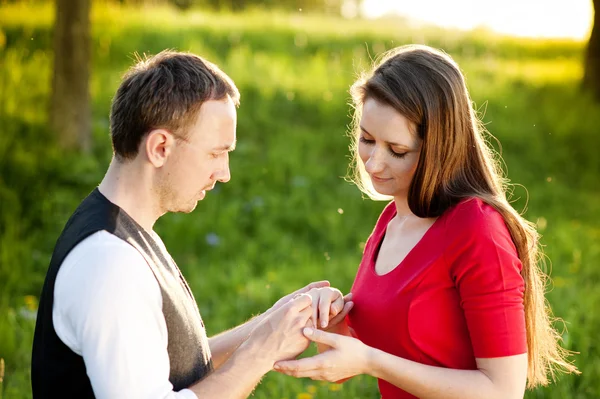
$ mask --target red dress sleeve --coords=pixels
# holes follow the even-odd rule
[[[456,207],[460,207],[448,221],[447,230],[453,237],[446,253],[452,276],[459,293],[461,304],[466,319],[475,358],[483,358],[510,356],[527,352],[526,332],[524,310],[524,281],[520,273],[522,266],[515,247],[503,218],[495,209],[479,200],[473,199]]]

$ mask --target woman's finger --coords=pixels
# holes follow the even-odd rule
[[[336,316],[339,312],[341,312],[345,304],[343,297],[339,296],[331,303],[330,308],[330,316],[332,317]]]
[[[329,290],[322,290],[321,295],[319,299],[319,318],[321,322],[321,328],[326,328],[329,322],[329,316],[331,311],[332,297],[333,292]]]
[[[341,322],[348,314],[353,307],[355,303],[351,301],[344,303],[344,307],[341,312],[331,319],[329,323],[329,326],[334,326]]]
[[[314,326],[317,326],[318,318],[318,314],[319,304],[320,300],[319,295],[311,295],[312,299],[312,319],[311,319]]]

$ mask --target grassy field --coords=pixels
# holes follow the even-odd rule
[[[111,157],[108,133],[108,112],[112,95],[135,52],[152,54],[167,48],[196,52],[217,63],[235,80],[242,94],[238,130],[238,146],[231,158],[232,182],[216,187],[191,215],[167,215],[158,222],[157,229],[188,279],[211,335],[232,326],[265,309],[282,295],[313,280],[326,279],[346,292],[351,286],[364,244],[384,204],[363,199],[356,188],[343,180],[348,164],[349,85],[370,60],[386,49],[405,43],[424,43],[444,49],[457,60],[465,72],[471,94],[489,131],[499,139],[508,174],[514,185],[514,206],[539,225],[553,280],[548,296],[556,315],[566,320],[565,346],[580,353],[574,358],[583,375],[562,377],[556,384],[527,393],[527,398],[600,398],[600,314],[593,310],[600,308],[600,200],[600,106],[581,90],[583,43],[567,41],[543,41],[498,37],[483,31],[466,33],[435,29],[415,30],[393,22],[358,22],[304,14],[254,13],[239,16],[191,13],[180,14],[170,9],[128,9],[106,6],[93,9],[93,65],[92,88],[95,148],[89,156],[61,152],[46,125],[52,60],[51,43],[52,9],[48,6],[0,6],[0,356],[5,362],[4,380],[0,384],[0,399],[30,398],[29,363],[37,300],[55,240],[74,207],[101,179]],[[269,374],[255,392],[255,398],[377,398],[376,382],[370,377],[358,377],[340,386]]]

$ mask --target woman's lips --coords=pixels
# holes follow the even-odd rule
[[[383,183],[391,180],[391,178],[384,178],[373,175],[370,175],[371,178],[374,182]]]

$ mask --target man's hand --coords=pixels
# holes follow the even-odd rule
[[[248,339],[243,345],[255,353],[256,361],[265,365],[269,371],[276,361],[293,359],[309,347],[310,341],[303,334],[302,329],[309,323],[312,314],[311,297],[305,294],[301,294],[295,298],[290,300],[265,316],[252,332]]]
[[[307,293],[311,290],[316,288],[329,287],[330,285],[329,281],[324,280],[322,281],[312,282],[306,286],[287,295],[278,300],[273,306],[264,313],[265,316],[275,311],[280,308],[294,298],[302,294]]]
[[[330,287],[329,281],[324,280],[322,281],[314,282],[292,293],[285,296],[279,300],[268,310],[262,315],[266,317],[294,298],[302,294],[307,294],[311,296],[313,312],[311,320],[314,327],[328,330],[344,319],[353,306],[352,297],[351,293],[345,296],[337,289]]]

